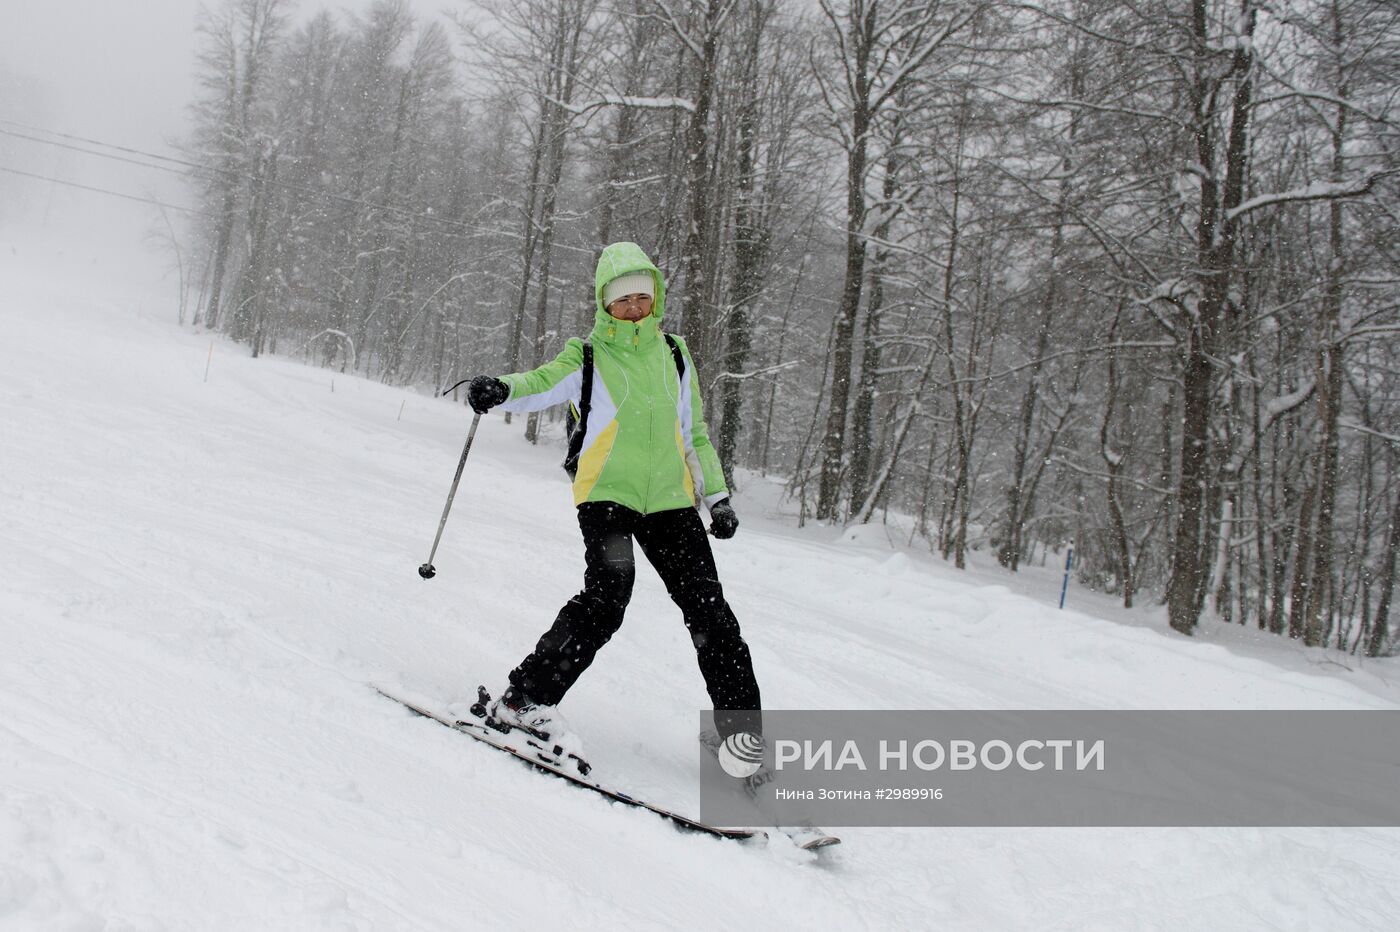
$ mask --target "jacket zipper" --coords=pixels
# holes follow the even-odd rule
[[[652,480],[655,470],[654,459],[655,455],[654,438],[654,393],[648,392],[647,397],[648,442],[646,463],[647,469],[647,484],[643,502],[643,514],[651,514],[651,494]],[[634,333],[634,345],[638,334]]]

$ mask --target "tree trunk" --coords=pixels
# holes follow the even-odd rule
[[[682,333],[693,358],[701,365],[710,352],[710,283],[714,280],[716,270],[705,268],[705,251],[711,235],[712,216],[708,202],[709,184],[708,132],[718,55],[720,21],[725,12],[726,0],[709,0],[706,7],[695,106],[690,116],[685,135],[688,188],[688,221],[684,250],[686,268],[682,328]]]
[[[758,79],[763,32],[768,13],[764,5],[755,4],[744,57],[743,101],[739,109],[737,131],[737,197],[734,227],[734,268],[728,304],[730,308],[724,333],[723,380],[720,385],[720,420],[717,449],[728,487],[735,490],[733,474],[735,455],[741,424],[742,397],[740,376],[747,364],[751,347],[752,327],[749,310],[757,298],[767,264],[772,233],[770,212],[757,202],[757,153],[760,110]]]
[[[236,341],[250,343],[255,357],[258,349],[254,340],[254,320],[266,278],[265,257],[267,220],[270,209],[268,187],[268,175],[275,170],[275,150],[259,154],[255,163],[252,185],[253,192],[248,223],[249,253],[241,273],[229,324],[229,336]]]
[[[1207,513],[1211,434],[1213,410],[1211,394],[1215,360],[1222,358],[1228,348],[1221,343],[1235,259],[1234,250],[1239,222],[1228,213],[1242,202],[1247,164],[1253,57],[1248,44],[1238,44],[1230,73],[1238,73],[1224,158],[1225,177],[1222,188],[1212,168],[1218,163],[1214,125],[1217,91],[1206,78],[1212,66],[1206,0],[1192,0],[1196,82],[1191,89],[1198,165],[1204,168],[1201,176],[1197,244],[1200,292],[1194,319],[1189,321],[1182,377],[1183,399],[1183,428],[1178,493],[1178,517],[1167,596],[1169,621],[1173,629],[1189,636],[1197,625],[1207,577],[1203,534],[1210,517]],[[1255,13],[1245,1],[1245,39],[1253,36]]]
[[[850,480],[850,505],[852,514],[862,514],[861,524],[869,518],[869,495],[874,412],[881,356],[879,341],[880,322],[884,307],[885,272],[889,259],[889,250],[882,246],[890,237],[895,213],[893,203],[898,190],[900,161],[896,154],[892,153],[887,157],[882,189],[882,219],[875,231],[876,253],[871,266],[870,285],[862,337],[862,350],[852,428]],[[896,113],[891,148],[897,147],[899,141],[898,118]],[[883,480],[888,482],[888,470]]]
[[[236,214],[238,186],[234,157],[230,154],[225,157],[222,182],[223,192],[212,260],[208,298],[204,313],[204,324],[209,330],[217,329],[220,319],[221,301]]]
[[[1381,565],[1381,573],[1378,585],[1378,599],[1369,639],[1366,646],[1366,656],[1379,657],[1386,646],[1389,636],[1389,618],[1395,584],[1397,564],[1397,552],[1400,548],[1400,493],[1397,492],[1391,514],[1385,552]]]
[[[1311,582],[1304,626],[1304,643],[1310,647],[1323,643],[1323,599],[1333,586],[1333,528],[1339,464],[1339,421],[1342,401],[1343,355],[1340,328],[1343,279],[1346,263],[1343,229],[1343,206],[1340,198],[1329,201],[1329,261],[1319,330],[1318,369],[1317,378],[1319,418],[1323,433],[1320,452],[1316,496],[1317,517]],[[1348,113],[1346,106],[1338,106],[1336,124],[1332,134],[1331,180],[1336,183],[1344,182],[1345,164],[1344,152]],[[1340,49],[1343,40],[1340,22],[1333,7],[1333,45]],[[1342,77],[1336,95],[1344,102],[1349,96],[1348,82]]]
[[[1314,544],[1313,519],[1316,488],[1310,484],[1305,488],[1300,506],[1296,533],[1297,545],[1290,599],[1290,609],[1288,627],[1288,637],[1296,639],[1303,637],[1306,626],[1306,615],[1312,578],[1309,572]]]
[[[545,103],[545,112],[541,127],[542,141],[547,142],[547,171],[540,213],[538,236],[540,254],[540,282],[537,302],[533,348],[533,365],[544,363],[548,325],[551,264],[554,240],[557,197],[563,169],[568,118],[567,107],[572,100],[581,38],[584,25],[582,20],[568,20],[566,6],[561,2],[558,6],[556,23],[557,37],[549,90],[556,99]],[[525,439],[533,444],[538,442],[540,414],[534,411],[527,419]]]
[[[998,561],[1013,572],[1017,571],[1022,556],[1024,528],[1028,514],[1027,503],[1024,499],[1023,486],[1040,386],[1044,358],[1048,349],[1051,326],[1056,317],[1056,307],[1059,258],[1063,243],[1064,207],[1064,192],[1062,188],[1052,240],[1049,275],[1038,328],[1036,346],[1020,411],[1019,427],[1013,449],[1012,478],[1007,490],[1007,510],[1005,538],[997,553]]]
[[[860,303],[867,245],[864,229],[867,212],[865,190],[869,133],[871,129],[869,70],[871,47],[867,29],[854,30],[859,36],[852,53],[853,88],[849,148],[847,152],[844,280],[836,319],[828,418],[822,444],[822,459],[816,513],[817,520],[835,520],[837,514],[844,459],[853,353],[854,326]]]

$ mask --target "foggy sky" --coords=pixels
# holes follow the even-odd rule
[[[174,154],[171,143],[185,135],[194,92],[195,24],[201,0],[0,0],[0,118],[155,153]],[[187,187],[179,176],[0,135],[0,166],[177,203],[189,203]],[[111,197],[0,173],[0,223],[15,220],[18,213],[40,211],[46,224],[65,208],[86,216],[125,215],[146,210],[141,205]],[[321,9],[363,11],[373,0],[303,0],[289,4],[295,22]],[[457,5],[457,0],[409,0],[409,6],[425,19]],[[0,123],[0,129],[22,131]]]
[[[5,86],[0,88],[0,115],[7,116],[12,108],[41,119],[49,129],[128,140],[130,145],[156,143],[181,131],[193,73],[193,27],[197,0],[51,0],[42,4],[21,0],[0,0],[0,68],[7,72]],[[11,81],[22,80],[19,105],[12,99]]]

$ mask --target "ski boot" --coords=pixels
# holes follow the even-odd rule
[[[497,699],[493,699],[483,685],[478,688],[478,701],[471,706],[471,714],[484,720],[487,726],[504,734],[517,730],[530,737],[533,747],[553,757],[558,764],[571,766],[581,775],[587,775],[592,768],[582,756],[582,742],[554,707],[534,703],[523,691],[512,685]]]

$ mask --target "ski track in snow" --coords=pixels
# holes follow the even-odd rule
[[[446,702],[471,700],[478,682],[495,689],[579,584],[583,562],[557,443],[531,447],[497,417],[485,417],[437,557],[438,578],[418,579],[470,417],[463,406],[279,358],[257,359],[216,337],[209,384],[202,382],[211,336],[175,327],[166,301],[106,286],[119,277],[106,265],[74,278],[19,244],[0,243],[0,326],[9,346],[0,381],[0,929],[513,929],[547,923],[579,928],[979,929],[1391,929],[1400,923],[1394,879],[1400,831],[1348,829],[840,829],[846,844],[818,857],[783,844],[745,845],[680,833],[650,814],[615,806],[541,775],[378,698],[366,683],[387,676]],[[1191,642],[1168,634],[1156,609],[1124,613],[1106,597],[1072,591],[1069,610],[1056,611],[1059,572],[1034,567],[1015,578],[981,562],[961,574],[916,549],[891,548],[886,528],[797,530],[772,489],[753,476],[737,500],[741,534],[714,547],[727,594],[742,622],[769,708],[1396,708],[1400,665],[1310,650],[1217,624]],[[678,613],[642,559],[629,618],[563,708],[603,779],[644,798],[695,812],[696,714],[705,693]]]

